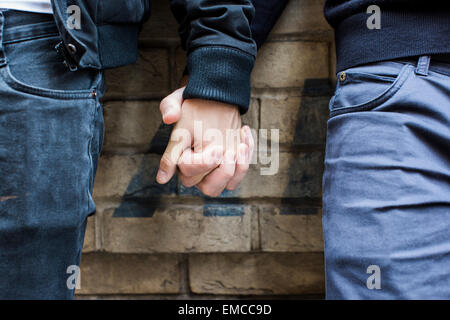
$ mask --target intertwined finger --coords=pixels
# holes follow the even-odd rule
[[[213,170],[219,166],[223,158],[223,148],[220,146],[208,146],[201,152],[195,152],[191,149],[186,149],[181,156],[178,166],[178,175],[182,184],[187,187],[191,187],[199,183],[207,175]]]
[[[184,175],[188,177],[193,177],[199,175],[205,174],[209,172],[220,164],[223,156],[223,148],[220,146],[208,146],[201,152],[195,152],[191,149],[186,149],[182,154],[180,160],[178,164],[179,171]]]
[[[232,178],[228,183],[226,186],[227,191],[228,190],[234,190],[237,188],[244,178],[248,171],[249,167],[248,153],[248,149],[249,149],[247,145],[243,143],[241,143],[238,148],[237,160],[236,165],[234,176]]]
[[[235,151],[231,149],[226,152],[224,159],[221,165],[204,178],[198,185],[197,183],[197,188],[201,191],[206,195],[212,197],[216,197],[220,195],[234,175],[236,166],[236,155]]]
[[[249,169],[249,167],[253,154],[254,146],[254,142],[252,134],[250,129],[248,126],[244,126],[241,130],[241,141],[243,141],[238,148],[237,160],[235,173],[233,177],[229,182],[226,187],[227,190],[235,190],[243,180]]]

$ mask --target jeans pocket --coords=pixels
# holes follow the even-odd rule
[[[403,85],[414,69],[411,65],[394,62],[382,62],[353,68],[343,71],[338,74],[338,82],[335,93],[330,102],[329,108],[331,117],[341,114],[359,111],[368,111],[373,109],[388,101]]]
[[[4,49],[7,60],[7,65],[0,70],[3,81],[12,89],[25,93],[44,97],[60,99],[79,99],[88,98],[99,83],[102,77],[102,71],[93,69],[81,69],[72,72],[63,64],[63,60],[56,51],[55,47],[61,41],[58,35],[50,34],[37,39],[29,39],[6,44]]]

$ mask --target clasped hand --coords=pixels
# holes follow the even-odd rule
[[[238,187],[248,171],[254,148],[254,142],[250,128],[246,126],[242,127],[241,118],[238,107],[236,106],[214,101],[199,99],[189,99],[183,100],[184,87],[177,90],[161,101],[160,108],[164,124],[175,124],[167,147],[161,159],[156,179],[158,183],[163,184],[168,183],[177,171],[182,184],[187,187],[196,186],[201,192],[210,197],[218,197],[225,189],[233,190]]]

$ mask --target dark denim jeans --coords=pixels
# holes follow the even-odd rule
[[[73,286],[66,285],[73,272],[73,266],[79,266],[87,216],[95,212],[95,206],[91,196],[96,169],[103,138],[103,117],[99,98],[103,92],[103,73],[97,70],[69,71],[54,48],[61,40],[51,15],[25,13],[3,10],[0,14],[0,222],[0,299],[71,299],[74,293]]]
[[[450,65],[428,57],[422,57],[413,61],[396,61],[375,63],[349,69],[338,75],[338,84],[335,94],[330,103],[331,116],[328,123],[327,141],[323,187],[323,222],[325,245],[327,299],[450,299]]]

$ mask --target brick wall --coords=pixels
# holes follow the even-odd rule
[[[243,120],[254,129],[279,129],[280,150],[278,174],[271,176],[261,176],[260,164],[252,165],[245,181],[237,191],[224,193],[219,199],[203,198],[200,193],[183,187],[176,179],[165,186],[156,185],[155,178],[159,159],[170,134],[170,127],[162,125],[158,102],[176,87],[185,64],[185,54],[179,46],[176,23],[165,0],[153,0],[153,18],[145,26],[140,39],[140,54],[138,64],[107,72],[108,91],[104,99],[104,111],[106,126],[105,144],[96,181],[94,194],[98,209],[97,214],[89,219],[82,263],[80,298],[101,297],[133,298],[264,297],[308,296],[321,297],[324,292],[323,259],[323,242],[321,228],[321,185],[328,102],[332,92],[334,65],[332,32],[322,16],[323,0],[291,0],[281,19],[260,51],[253,74],[251,110]]]

